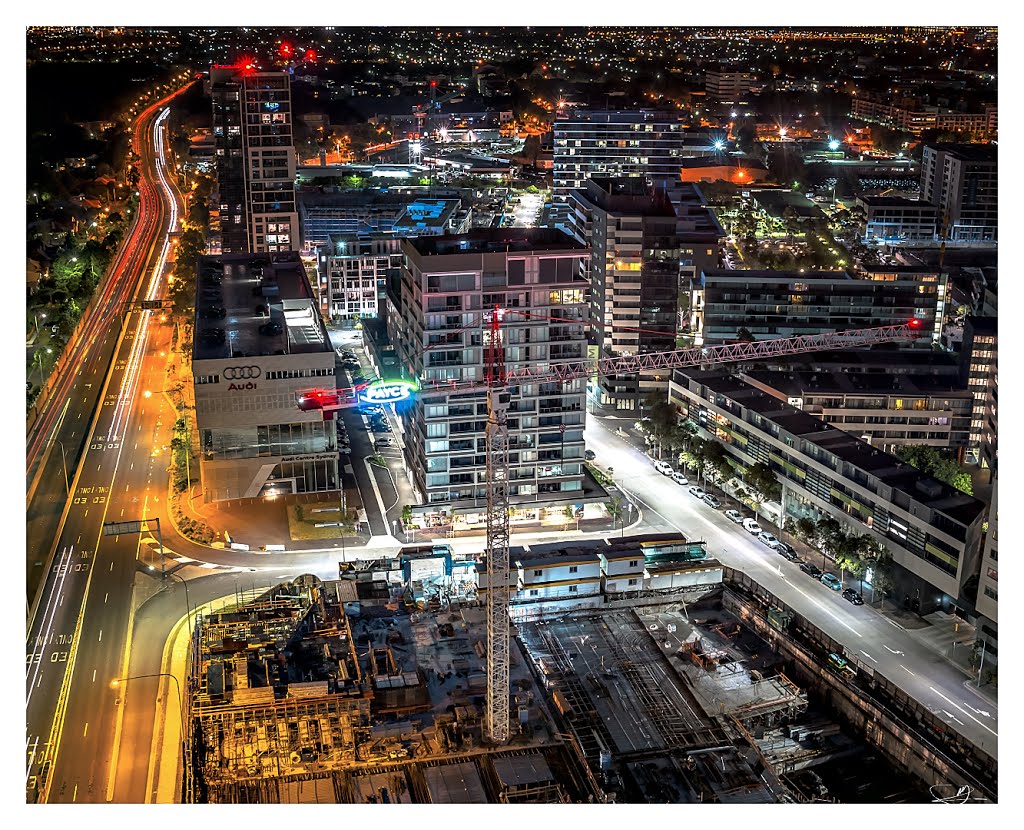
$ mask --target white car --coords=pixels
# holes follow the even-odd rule
[[[780,542],[773,534],[763,531],[758,534],[758,540],[773,549],[777,548]]]
[[[750,533],[756,535],[761,534],[762,529],[758,523],[752,518],[743,519],[742,526]]]
[[[664,461],[657,461],[654,465],[655,469],[662,474],[668,476],[674,473],[670,464]]]
[[[690,488],[688,492],[699,499],[703,499],[706,493],[702,488],[695,486]]]
[[[742,523],[744,519],[743,515],[738,511],[734,509],[724,511],[723,515],[731,521],[738,524]]]
[[[678,471],[671,474],[671,478],[678,484],[682,486],[686,486],[690,483],[683,473]]]

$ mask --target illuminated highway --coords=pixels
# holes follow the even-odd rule
[[[158,296],[168,251],[167,233],[177,227],[180,198],[167,180],[164,156],[166,109],[162,101],[141,114],[133,140],[142,164],[139,217],[109,276],[79,344],[81,369],[58,379],[49,403],[29,440],[27,456],[30,522],[33,502],[63,494],[64,481],[60,451],[52,452],[55,442],[77,441],[85,446],[77,469],[68,458],[71,495],[56,523],[60,532],[50,537],[53,555],[36,603],[31,610],[26,643],[26,785],[28,797],[49,801],[104,801],[114,718],[114,699],[108,683],[117,676],[124,657],[139,536],[102,538],[102,522],[122,518],[142,518],[166,490],[165,462],[151,451],[169,442],[156,403],[139,393],[153,311],[130,311],[120,326],[128,302]],[[49,551],[31,545],[44,545],[43,530],[30,528],[30,558],[45,560]],[[98,398],[97,414],[91,416],[90,396]],[[112,341],[112,358],[105,358],[104,347]]]

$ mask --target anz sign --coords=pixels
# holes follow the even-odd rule
[[[360,403],[369,404],[389,404],[407,400],[412,397],[417,388],[414,383],[406,381],[377,381],[358,392],[357,398]]]

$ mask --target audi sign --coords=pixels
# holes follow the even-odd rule
[[[225,379],[230,380],[242,380],[259,378],[261,375],[261,369],[257,366],[250,366],[236,367],[232,366],[225,369],[223,373]]]

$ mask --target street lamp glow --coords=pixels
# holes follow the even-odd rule
[[[714,148],[719,151],[723,149],[726,143],[721,139],[716,139],[713,143]]]
[[[831,151],[836,151],[840,146],[840,141],[835,139],[829,139],[828,146]]]

